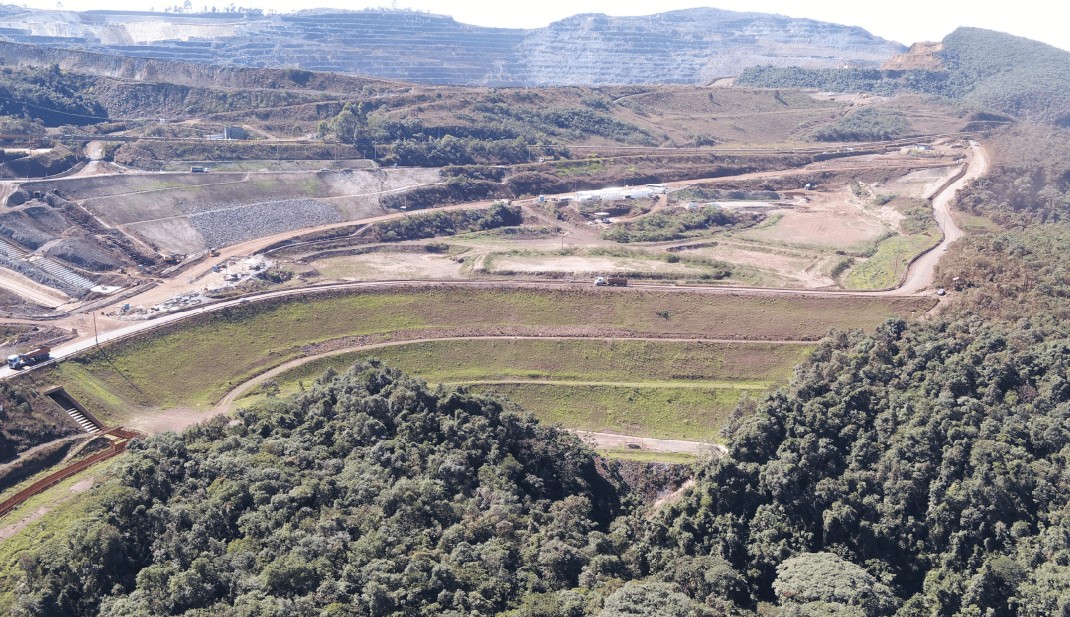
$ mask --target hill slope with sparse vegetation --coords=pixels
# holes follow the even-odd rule
[[[1070,53],[1046,44],[1003,33],[975,28],[958,28],[943,40],[942,49],[933,54],[942,63],[943,69],[815,69],[767,66],[749,68],[742,73],[737,81],[741,85],[790,88],[812,88],[840,92],[865,92],[887,95],[903,92],[917,92],[936,95],[958,101],[973,109],[1044,120],[1062,125],[1070,125]]]

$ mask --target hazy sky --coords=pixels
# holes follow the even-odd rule
[[[233,0],[236,5],[288,12],[304,8],[327,7],[350,9],[394,6],[451,15],[461,22],[486,26],[539,27],[576,13],[595,12],[613,15],[641,15],[706,5],[731,10],[766,12],[860,26],[879,36],[907,44],[922,40],[938,40],[959,26],[973,26],[997,30],[1038,40],[1070,50],[1070,10],[1051,0],[1019,0],[1010,2],[937,0],[893,0],[880,2],[863,0],[715,0],[706,2],[690,0],[533,0],[375,0],[368,2],[357,0]],[[61,5],[67,10],[108,9],[147,9],[182,4],[182,0],[65,0]],[[40,8],[57,9],[56,0],[0,0]],[[231,0],[191,0],[194,7],[229,5]]]

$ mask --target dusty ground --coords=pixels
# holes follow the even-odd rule
[[[885,223],[878,217],[864,209],[860,200],[854,196],[848,187],[843,187],[838,190],[826,193],[813,192],[810,196],[810,202],[789,209],[772,211],[769,216],[780,215],[780,220],[771,226],[740,232],[739,236],[746,239],[832,249],[849,249],[865,242],[874,240],[887,230]]]
[[[403,253],[388,253],[387,252],[329,258],[313,262],[314,267],[325,277],[334,280],[365,280],[369,281],[382,280],[418,279],[453,279],[462,277],[462,263],[443,255]]]
[[[782,282],[785,286],[798,286],[809,289],[815,289],[832,286],[836,283],[826,274],[834,257],[820,253],[807,253],[785,249],[770,249],[739,242],[722,242],[714,246],[685,250],[678,254],[706,257],[756,269]]]
[[[899,195],[905,197],[927,199],[947,178],[950,168],[934,168],[912,172],[888,182],[873,185],[871,189],[877,193]]]
[[[179,431],[187,427],[209,419],[220,413],[219,411],[211,408],[198,409],[180,408],[175,408],[142,414],[124,423],[124,427],[152,435],[168,431]]]
[[[580,431],[575,431],[578,436],[593,447],[600,448],[621,449],[625,448],[653,452],[667,452],[692,454],[700,456],[726,452],[725,447],[718,444],[703,442],[646,438],[615,434]]]
[[[27,300],[46,308],[53,308],[58,307],[70,301],[70,298],[58,290],[40,284],[16,272],[0,267],[0,286]]]
[[[642,271],[666,274],[697,274],[703,272],[701,268],[682,263],[669,263],[661,260],[619,257],[583,256],[493,256],[490,272],[507,271],[523,273],[554,272],[573,273],[579,275],[595,273]]]

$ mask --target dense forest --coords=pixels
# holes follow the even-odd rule
[[[622,507],[622,492],[578,438],[508,409],[497,401],[454,390],[430,390],[422,383],[375,364],[362,364],[343,375],[327,374],[295,399],[274,401],[241,413],[236,424],[223,417],[178,435],[168,434],[133,445],[112,482],[119,486],[97,517],[82,523],[69,537],[24,562],[27,577],[16,608],[17,615],[493,615],[518,604],[524,596],[572,589],[608,540],[605,532]]]

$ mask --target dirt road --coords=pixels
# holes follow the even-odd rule
[[[0,287],[32,302],[48,309],[55,309],[71,301],[71,299],[58,290],[38,283],[21,274],[5,268],[0,268]]]
[[[938,220],[945,231],[945,240],[935,249],[912,263],[903,287],[879,292],[837,291],[816,291],[797,289],[758,288],[742,286],[681,286],[665,284],[637,284],[628,289],[668,291],[684,293],[816,296],[903,296],[916,295],[931,284],[934,267],[951,242],[962,235],[950,215],[950,202],[958,190],[969,180],[983,174],[987,166],[987,159],[980,147],[975,145],[966,175],[933,197]],[[226,301],[164,316],[150,321],[130,323],[106,318],[98,319],[99,342],[103,343],[199,314],[222,309],[243,302],[282,297],[294,297],[329,290],[414,286],[497,287],[504,285],[517,288],[556,289],[573,289],[587,285],[544,281],[410,281],[404,280],[361,283],[343,283],[262,293],[239,300]],[[220,256],[197,265],[179,277],[125,301],[134,304],[154,305],[180,294],[200,289],[198,278],[222,260],[252,254],[275,243],[301,234],[358,224],[367,224],[405,217],[407,213],[394,213],[357,221],[338,223],[310,229],[282,233],[232,246],[222,251]],[[54,350],[53,357],[62,358],[86,349],[94,344],[94,337],[82,327],[82,337]],[[441,207],[445,211],[484,208],[493,202],[485,201]],[[0,369],[0,380],[11,375],[9,369]],[[702,182],[689,181],[672,185]]]
[[[692,454],[697,456],[724,455],[729,451],[723,445],[709,442],[701,442],[678,440],[655,439],[614,434],[582,431],[573,431],[582,439],[595,448],[610,449],[633,449],[639,451]]]
[[[982,146],[975,144],[972,148],[966,172],[960,179],[950,185],[933,197],[934,216],[944,236],[943,240],[937,246],[921,256],[912,263],[902,285],[896,289],[885,293],[891,295],[906,295],[917,294],[931,286],[933,281],[935,268],[951,244],[963,236],[963,232],[956,224],[951,212],[951,202],[960,189],[968,183],[984,174],[988,168],[988,158]]]
[[[296,358],[269,370],[235,387],[220,400],[213,409],[218,412],[229,412],[233,410],[234,402],[259,385],[293,369],[317,360],[357,352],[407,345],[435,342],[487,340],[538,340],[542,341],[597,340],[608,342],[704,343],[741,344],[751,343],[764,344],[774,343],[787,344],[812,345],[814,342],[725,339],[636,337],[602,337],[556,336],[474,335],[472,336],[448,336],[390,341],[342,348]],[[533,383],[529,380],[523,383]]]

